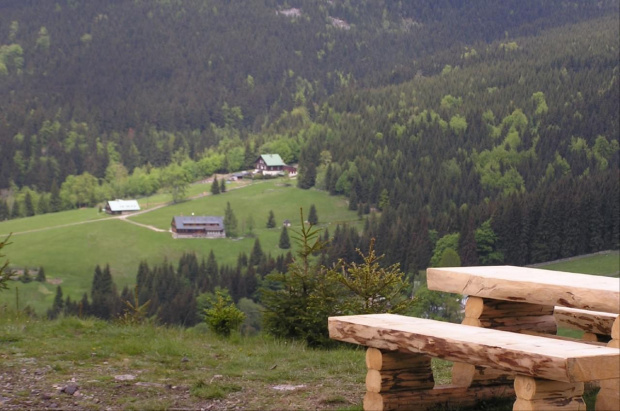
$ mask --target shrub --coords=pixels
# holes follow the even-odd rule
[[[225,290],[217,289],[214,295],[209,298],[209,302],[210,308],[204,309],[205,317],[205,321],[211,330],[218,335],[228,337],[232,331],[238,330],[245,318],[245,314],[235,306],[229,293]]]

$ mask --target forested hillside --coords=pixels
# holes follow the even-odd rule
[[[283,3],[275,0],[232,2],[222,0],[98,1],[66,1],[6,0],[0,6],[0,92],[4,97],[0,103],[1,188],[9,187],[11,182],[49,192],[55,179],[60,186],[67,176],[87,172],[101,179],[110,161],[119,161],[130,171],[141,165],[165,166],[179,150],[195,159],[227,139],[247,139],[248,133],[261,131],[264,125],[296,106],[307,107],[310,116],[316,116],[315,108],[328,96],[356,85],[363,87],[402,83],[417,75],[436,75],[446,63],[458,64],[453,57],[466,52],[466,47],[521,35],[537,35],[543,29],[617,12],[617,1],[590,2],[542,1],[479,2],[441,1],[406,2],[394,1],[334,1],[302,0]],[[260,136],[259,145],[271,136]],[[453,51],[440,58],[445,49]]]
[[[315,187],[346,196],[360,215],[382,210],[381,216],[369,218],[362,238],[343,228],[331,252],[334,259],[377,236],[377,249],[409,271],[428,266],[436,242],[446,234],[460,232],[457,246],[463,264],[502,262],[521,264],[618,246],[619,34],[619,1],[418,1],[282,1],[167,0],[63,1],[7,0],[0,5],[0,146],[0,190],[0,219],[95,204],[109,197],[148,195],[160,188],[250,166],[257,154],[278,152],[286,162],[300,162],[299,187]]]

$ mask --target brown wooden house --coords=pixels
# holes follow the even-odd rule
[[[174,238],[222,238],[226,236],[225,229],[223,221],[223,217],[213,216],[175,216],[172,220],[171,225],[171,229]]]

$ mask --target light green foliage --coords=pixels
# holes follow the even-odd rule
[[[9,74],[9,71],[13,71],[19,74],[22,70],[24,61],[23,56],[23,51],[22,47],[18,44],[13,44],[9,45],[0,45],[0,75],[5,75]]]
[[[454,294],[428,290],[426,283],[416,291],[415,298],[417,302],[412,311],[412,315],[416,317],[447,321],[456,323],[461,321],[461,301],[460,296]]]
[[[63,208],[69,208],[80,207],[88,205],[94,205],[99,200],[97,194],[97,189],[99,186],[97,178],[86,172],[84,174],[77,176],[69,175],[61,187],[60,192],[60,196],[65,207]]]
[[[189,177],[184,169],[176,163],[169,164],[169,166],[162,170],[161,179],[161,184],[172,196],[174,203],[177,203],[185,199],[188,186],[190,181]]]
[[[237,235],[238,221],[233,210],[229,202],[227,202],[226,208],[224,214],[224,220],[223,220],[226,232],[226,237],[236,237]]]
[[[438,263],[437,262],[437,267],[457,267],[461,266],[461,261],[459,255],[456,250],[456,248],[447,248],[442,251],[441,257]]]
[[[517,43],[515,42],[509,42],[507,43],[500,43],[499,45],[499,49],[504,51],[505,52],[513,52],[519,49],[519,47]]]
[[[544,180],[550,181],[569,174],[570,172],[570,165],[557,151],[553,162],[548,164],[545,173]]]
[[[230,295],[227,290],[217,289],[214,296],[209,299],[209,308],[204,310],[205,316],[205,321],[211,330],[218,335],[226,337],[230,336],[233,331],[237,331],[245,319],[245,314],[235,306]]]
[[[374,239],[372,239],[367,255],[358,250],[363,262],[361,264],[351,263],[341,260],[337,266],[329,270],[329,275],[344,286],[351,293],[341,303],[338,312],[356,314],[383,313],[405,313],[413,306],[414,300],[406,296],[406,291],[409,286],[404,274],[400,269],[399,263],[385,268],[380,266],[379,262],[384,256],[377,256],[374,247]]]
[[[440,107],[445,110],[449,110],[451,109],[460,107],[462,104],[462,98],[460,97],[455,97],[451,95],[448,94],[443,97],[440,103]]]
[[[536,92],[532,95],[532,99],[536,107],[535,110],[535,115],[540,116],[545,115],[548,111],[548,107],[546,101],[545,96],[543,92]]]
[[[50,37],[46,27],[41,27],[39,31],[37,40],[36,41],[36,45],[37,49],[40,49],[44,51],[48,51],[51,43]]]
[[[491,226],[491,219],[487,219],[478,229],[475,230],[475,237],[477,248],[477,252],[479,260],[482,265],[490,265],[499,264],[503,262],[504,257],[502,252],[496,248],[497,237]]]
[[[134,298],[133,302],[129,301],[124,301],[125,306],[123,312],[118,319],[118,322],[124,325],[134,325],[143,323],[147,318],[148,308],[151,302],[150,299],[143,304],[139,304],[139,299],[137,285],[134,288],[134,292],[133,296]]]
[[[458,245],[460,234],[458,233],[451,233],[443,236],[436,242],[430,262],[431,267],[438,267],[440,263],[443,254],[446,249],[450,248],[454,250],[458,249]]]
[[[465,117],[460,115],[455,115],[451,117],[449,124],[451,129],[457,134],[464,134],[467,128],[467,122]]]
[[[593,155],[597,162],[597,165],[600,170],[607,170],[609,163],[609,159],[611,159],[615,153],[619,150],[619,141],[614,139],[610,143],[604,136],[600,135],[596,139],[592,149]]]
[[[92,35],[89,33],[85,33],[85,34],[81,36],[80,41],[84,44],[86,45],[91,43],[92,41]]]

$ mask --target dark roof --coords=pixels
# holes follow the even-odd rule
[[[208,225],[216,224],[220,230],[224,229],[223,217],[215,216],[175,216],[174,219],[175,225],[177,229],[188,229],[195,228],[195,225]],[[188,227],[185,226],[187,223]]]

